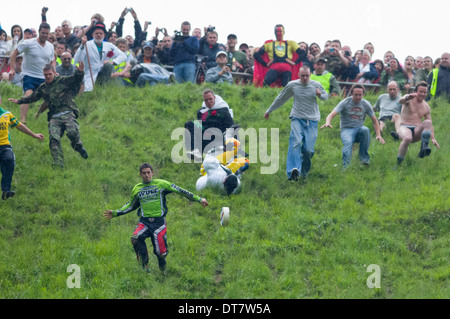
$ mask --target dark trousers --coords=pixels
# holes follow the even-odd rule
[[[211,148],[212,146],[216,146],[223,145],[223,141],[219,140],[211,144],[216,139],[216,136],[212,136],[208,140],[204,135],[203,129],[196,127],[193,121],[185,123],[185,144],[187,151],[191,151],[197,147],[199,151],[203,153],[205,147],[210,144]]]
[[[12,147],[9,145],[0,146],[0,166],[2,177],[1,184],[1,188],[2,192],[9,191],[11,190],[12,179],[14,171],[15,165],[15,156]]]
[[[149,261],[147,246],[145,240],[150,237],[153,247],[153,253],[159,258],[164,258],[168,254],[167,243],[166,225],[166,221],[164,217],[152,218],[147,218],[141,217],[131,239],[133,246],[139,261],[140,261],[144,267]]]
[[[276,82],[278,78],[281,78],[281,82],[283,87],[284,87],[290,82],[292,77],[292,73],[290,71],[280,72],[277,71],[273,69],[270,69],[266,74],[264,81],[264,85],[269,87],[272,83]]]

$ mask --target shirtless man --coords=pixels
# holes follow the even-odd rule
[[[393,132],[391,133],[395,140],[397,138],[402,141],[400,145],[397,160],[398,165],[402,163],[407,152],[409,144],[417,142],[421,140],[421,147],[418,156],[422,158],[430,155],[431,150],[428,146],[431,137],[432,143],[438,148],[440,147],[434,136],[434,130],[431,118],[431,109],[425,100],[427,93],[427,82],[421,82],[416,85],[415,92],[411,94],[408,94],[401,98],[399,102],[402,106],[401,114],[393,117],[393,121],[399,121],[399,128],[397,132]]]

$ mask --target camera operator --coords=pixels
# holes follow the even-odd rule
[[[152,39],[151,42],[154,44],[156,53],[162,65],[167,66],[173,66],[173,62],[170,56],[170,53],[173,41],[172,37],[168,35],[166,28],[162,28],[156,27],[155,31],[155,35]],[[160,42],[158,39],[158,36],[160,32],[163,34],[163,38]]]
[[[197,38],[198,37],[190,36],[191,25],[188,21],[184,21],[181,25],[181,32],[177,32],[173,40],[172,46],[170,52],[170,59],[174,64],[174,70],[175,78],[178,83],[189,82],[195,83],[195,56],[199,49],[199,42]]]
[[[147,36],[147,28],[149,23],[150,22],[146,21],[144,26],[144,30],[143,30],[140,22],[134,9],[132,8],[125,8],[122,12],[120,16],[118,21],[113,23],[116,29],[117,35],[119,37],[123,37],[123,27],[125,20],[125,16],[129,13],[131,14],[134,20],[135,37],[129,47],[133,51],[142,45],[142,43],[146,40]],[[112,27],[111,27],[109,31],[112,31]]]
[[[203,37],[200,41],[200,48],[198,53],[203,56],[209,57],[205,65],[207,69],[217,66],[216,60],[216,56],[219,51],[226,51],[226,47],[222,44],[218,42],[218,34],[215,30],[215,27],[208,26],[210,27],[205,28],[205,32],[206,36]]]

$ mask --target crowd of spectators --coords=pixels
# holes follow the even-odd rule
[[[103,64],[97,70],[90,62],[96,59],[96,47],[88,42],[96,43],[100,56],[99,63],[111,62],[106,76],[111,78],[112,82],[122,85],[140,85],[162,83],[204,82],[252,84],[256,86],[263,86],[254,79],[255,64],[265,63],[261,56],[269,48],[265,42],[253,47],[243,43],[238,46],[238,37],[234,34],[228,34],[226,45],[218,42],[218,33],[212,25],[204,28],[192,28],[188,21],[182,21],[179,30],[170,35],[166,28],[156,27],[154,34],[148,34],[151,22],[146,21],[142,24],[133,8],[125,8],[120,14],[119,19],[106,27],[104,17],[97,13],[92,16],[89,25],[73,25],[69,20],[63,20],[60,25],[54,26],[46,40],[54,45],[55,61],[59,75],[70,75],[76,69],[72,66],[84,59],[86,77],[84,83],[89,91],[97,80],[97,73],[104,70]],[[338,39],[325,42],[323,48],[317,43],[296,42],[289,60],[299,66],[304,65],[309,66],[314,79],[323,82],[332,81],[326,85],[329,94],[347,96],[351,81],[368,86],[386,88],[391,81],[395,81],[402,93],[409,93],[421,80],[429,83],[431,95],[438,96],[442,94],[450,95],[448,52],[434,60],[430,56],[422,57],[409,56],[403,61],[399,61],[391,50],[385,53],[382,60],[373,58],[375,47],[370,41],[364,47],[353,52],[351,46],[343,45]],[[38,37],[38,32],[33,28],[23,28],[19,25],[12,25],[9,35],[5,29],[0,29],[0,59],[1,81],[21,86],[21,73],[23,54],[12,54],[24,41]],[[133,17],[135,35],[124,35],[123,29],[128,13]],[[47,8],[42,8],[42,22],[47,22]],[[288,81],[285,80],[269,84],[275,86],[285,86]],[[102,50],[109,55],[112,51],[114,56],[108,56],[109,62],[102,58]],[[136,67],[140,64],[155,64],[160,67]],[[99,29],[105,34],[95,37],[93,32]],[[298,79],[296,72],[292,72],[290,80]],[[108,43],[99,48],[99,40]],[[10,72],[13,64],[15,72]],[[440,73],[432,70],[442,69]],[[9,61],[14,56],[16,61]]]

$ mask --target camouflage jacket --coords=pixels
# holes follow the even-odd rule
[[[55,114],[66,111],[72,111],[77,119],[79,111],[73,99],[79,89],[84,77],[84,71],[75,70],[74,75],[69,77],[63,76],[58,76],[50,83],[44,82],[28,97],[24,97],[19,100],[17,104],[28,104],[43,99],[47,103],[49,111],[48,112],[48,121]]]

